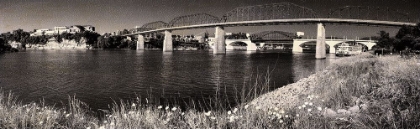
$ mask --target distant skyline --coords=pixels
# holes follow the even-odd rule
[[[229,0],[0,0],[0,33],[11,31],[20,28],[26,31],[31,31],[35,29],[50,28],[57,26],[82,25],[92,25],[96,27],[96,31],[101,34],[108,32],[114,32],[125,29],[130,29],[150,22],[159,21],[168,22],[178,16],[199,13],[207,13],[215,16],[220,17],[225,13],[237,7],[286,2],[290,2],[310,8],[322,15],[327,15],[330,9],[334,9],[345,6],[361,6],[388,7],[399,11],[408,13],[411,18],[418,22],[420,18],[420,2],[416,0],[322,0]],[[346,36],[352,37],[357,36],[371,36],[382,30],[388,31],[392,34],[396,32],[398,28],[392,27],[390,28],[376,27],[336,25],[326,25],[326,35],[341,37]],[[268,30],[276,30],[292,32],[301,31],[305,32],[305,36],[314,36],[316,25],[299,25],[287,26],[284,25],[280,26],[248,27],[227,28],[227,31],[234,32],[252,32]],[[180,34],[192,34],[204,31],[212,32],[213,28],[184,31],[173,32]]]

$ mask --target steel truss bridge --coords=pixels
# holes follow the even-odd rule
[[[166,34],[171,34],[171,31],[188,29],[216,27],[216,42],[225,43],[221,40],[224,36],[224,27],[249,26],[281,25],[302,24],[318,24],[318,36],[319,42],[325,41],[325,24],[343,24],[356,25],[379,26],[392,26],[396,27],[405,26],[414,26],[417,24],[411,20],[407,13],[401,12],[391,8],[360,6],[347,6],[333,9],[326,15],[321,15],[312,9],[292,3],[285,2],[279,3],[260,5],[240,7],[235,8],[220,17],[205,13],[192,14],[183,16],[176,17],[167,23],[163,21],[150,22],[139,28],[131,29],[131,33],[123,36],[137,35],[141,38],[153,33],[165,32],[165,41],[168,41],[166,50],[164,45],[164,51],[171,51],[172,44],[169,40],[172,36],[166,36]],[[221,44],[220,48],[215,46],[214,53],[225,53]],[[143,49],[141,43],[139,49]],[[139,39],[140,43],[142,39]]]

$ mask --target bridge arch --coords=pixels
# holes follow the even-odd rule
[[[344,7],[343,7],[331,10],[328,16],[328,18],[332,18],[353,19],[361,19],[368,20],[389,21],[400,22],[402,21],[406,22],[410,22],[410,19],[407,13],[400,12],[396,10],[388,8],[380,7],[359,6],[346,6]]]
[[[249,39],[226,39],[225,43],[226,45],[226,50],[246,50],[253,51],[257,50],[257,47],[255,43],[251,42],[251,40]]]
[[[250,37],[252,41],[264,41],[268,40],[273,41],[292,40],[297,37],[297,35],[293,33],[286,32],[280,31],[265,31],[257,33],[253,34],[252,33]]]
[[[248,46],[247,43],[240,41],[234,41],[236,42],[232,42],[228,45],[233,46]]]
[[[194,14],[182,16],[177,17],[173,19],[169,22],[169,27],[176,27],[185,26],[194,25],[203,24],[218,23],[220,22],[220,18],[217,17],[206,13],[196,13],[198,14]]]
[[[308,42],[304,42],[298,45],[302,48],[302,52],[316,52],[316,41],[306,41]],[[330,48],[331,48],[329,44],[326,43],[325,46],[326,49],[325,49],[327,53],[330,53]]]
[[[338,43],[333,46],[335,50],[339,47],[337,46],[344,45],[360,45],[364,48],[362,48],[363,52],[368,51],[366,50],[370,50],[369,49],[368,45],[364,42],[352,41],[347,41],[339,43]]]
[[[222,21],[223,22],[249,21],[258,20],[282,19],[309,18],[317,18],[318,16],[316,12],[309,8],[302,6],[297,5],[293,3],[287,2],[281,2],[283,3],[279,3],[260,5],[252,6],[238,7],[228,12],[223,16]]]

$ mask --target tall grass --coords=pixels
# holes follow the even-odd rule
[[[57,108],[49,106],[44,105],[43,101],[40,102],[40,104],[34,102],[26,104],[23,104],[17,101],[15,96],[11,93],[7,93],[3,91],[0,91],[0,128],[4,129],[13,128],[15,129],[20,128],[35,128],[39,129],[62,128],[84,128],[91,124],[97,124],[97,119],[91,116],[87,115],[87,109],[83,107],[83,103],[78,100],[73,98],[69,98],[69,110],[65,110],[68,108]]]
[[[150,103],[144,98],[129,102],[122,102],[114,103],[110,112],[99,118],[93,117],[87,105],[74,98],[69,98],[69,105],[64,108],[56,108],[34,103],[24,105],[18,102],[11,93],[0,92],[0,128],[97,128],[101,129],[134,128],[242,128],[374,128],[420,128],[419,121],[420,117],[419,108],[420,95],[419,91],[420,66],[417,59],[404,59],[397,57],[377,57],[369,55],[362,55],[358,56],[339,59],[324,70],[304,79],[305,83],[310,81],[310,88],[306,88],[310,93],[300,95],[296,105],[291,108],[284,108],[276,106],[264,107],[264,102],[258,103],[262,105],[250,103],[250,101],[269,91],[269,74],[264,77],[260,76],[255,77],[252,83],[233,89],[236,91],[235,100],[236,104],[231,104],[226,98],[226,87],[222,85],[217,89],[214,97],[210,98],[211,102],[207,103],[191,102],[189,107],[182,109],[177,105]],[[300,86],[300,82],[287,86],[294,87]]]

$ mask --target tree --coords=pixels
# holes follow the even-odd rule
[[[63,41],[63,39],[61,35],[59,34],[53,36],[56,40],[58,43],[62,43]]]
[[[86,41],[86,44],[91,45],[93,45],[97,40],[98,42],[98,37],[101,36],[97,33],[89,31],[85,31],[84,33],[83,31],[82,37],[84,37]]]
[[[83,34],[81,33],[76,33],[70,37],[72,38],[70,39],[74,39],[77,44],[78,47],[80,44],[81,38],[82,40]]]
[[[0,53],[4,52],[6,48],[5,45],[6,47],[5,43],[5,39],[4,41],[3,37],[0,37]]]
[[[396,49],[397,50],[412,49],[415,47],[417,48],[419,41],[416,39],[420,37],[420,24],[419,22],[416,26],[412,27],[406,26],[402,26],[399,30],[395,37],[395,40],[394,45]]]
[[[380,37],[379,37],[377,45],[381,48],[391,49],[390,48],[392,47],[393,43],[392,39],[390,38],[389,33],[388,33],[384,31],[381,31],[378,33]]]
[[[130,32],[126,29],[125,28],[122,32],[123,36],[125,34],[129,34]]]

